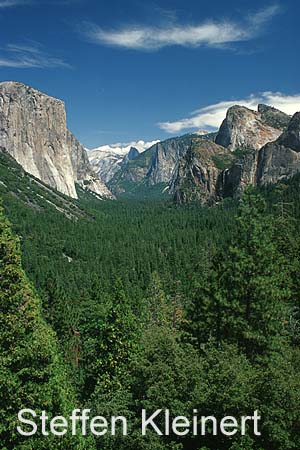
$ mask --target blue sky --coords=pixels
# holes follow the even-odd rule
[[[69,127],[82,142],[89,148],[111,143],[161,139],[199,128],[209,129],[219,124],[227,107],[234,103],[240,102],[254,108],[259,101],[270,103],[292,113],[300,108],[299,56],[300,50],[299,27],[300,3],[296,0],[287,0],[283,2],[226,0],[159,0],[153,1],[121,0],[0,0],[0,27],[1,31],[0,62],[1,80],[17,80],[65,101]]]

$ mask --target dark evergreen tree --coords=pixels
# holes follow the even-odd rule
[[[97,391],[111,389],[111,380],[121,379],[126,371],[132,356],[134,355],[138,339],[138,331],[137,320],[133,314],[130,300],[126,296],[121,280],[116,280],[114,291],[105,321],[99,326],[99,338],[97,352],[95,356],[93,371],[97,387],[94,395],[97,397]]]
[[[220,276],[221,302],[222,315],[221,322],[221,335],[240,344],[247,354],[256,356],[277,348],[281,341],[277,339],[286,334],[285,326],[288,312],[288,303],[291,293],[291,282],[288,269],[289,265],[285,255],[280,252],[276,240],[276,229],[274,220],[266,211],[266,203],[260,195],[255,195],[250,190],[244,194],[237,219],[237,230],[227,254]]]
[[[27,407],[34,410],[38,413],[45,409],[49,415],[68,414],[75,399],[68,384],[67,375],[60,358],[55,335],[43,319],[40,301],[26,277],[21,265],[21,255],[18,241],[12,233],[8,222],[0,211],[0,366],[0,442],[1,448],[10,450],[21,449],[50,449],[55,445],[57,449],[62,448],[79,449],[84,447],[80,440],[75,439],[55,441],[52,437],[43,437],[39,433],[31,438],[24,438],[16,431],[18,411]]]

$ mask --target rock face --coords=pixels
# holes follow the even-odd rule
[[[65,108],[63,102],[40,92],[28,86],[15,82],[2,82],[0,86],[0,145],[29,173],[55,189],[73,198],[77,198],[75,183],[93,178],[93,186],[104,197],[112,195],[99,179],[96,179],[92,171],[83,147],[67,129]]]
[[[109,183],[116,173],[130,161],[132,161],[138,157],[140,153],[135,147],[130,147],[129,153],[126,153],[112,149],[96,149],[88,151],[88,157],[93,170],[105,183]]]
[[[244,107],[236,106],[229,109],[226,117],[216,137],[216,141],[229,151],[229,154],[213,153],[213,148],[207,148],[209,158],[203,162],[200,151],[196,152],[192,147],[179,163],[176,181],[172,186],[176,201],[180,202],[198,199],[203,203],[227,197],[237,197],[241,195],[247,185],[261,185],[269,183],[275,183],[283,178],[289,177],[300,171],[300,113],[296,113],[292,119],[287,115],[276,109],[265,105],[258,105],[258,112],[252,111]]]
[[[171,191],[177,203],[185,203],[194,201],[198,201],[202,203],[214,203],[218,198],[218,194],[217,190],[220,173],[219,164],[223,161],[231,157],[230,151],[208,140],[202,139],[193,139],[190,147],[183,158],[179,162],[171,187]]]
[[[73,179],[77,181],[86,179],[90,174],[90,166],[88,157],[86,151],[82,145],[73,134],[67,129],[67,146],[70,151],[72,168],[73,170]]]
[[[287,130],[281,135],[277,141],[278,144],[291,149],[297,152],[300,152],[300,112],[297,112],[292,118],[289,123]]]
[[[89,160],[95,174],[97,174],[105,183],[109,183],[109,181],[113,178],[115,174],[120,168],[124,155],[115,154],[108,151],[101,151],[97,149],[88,151]]]
[[[134,147],[131,147],[127,155],[126,154],[122,161],[122,165],[126,164],[129,161],[135,160],[139,155],[139,151]]]
[[[68,129],[67,131],[67,142],[71,157],[72,166],[73,172],[73,178],[80,186],[93,192],[99,196],[105,198],[113,198],[113,196],[107,187],[102,181],[94,172],[88,157],[87,152],[80,142],[76,138]]]
[[[272,127],[280,130],[284,130],[288,127],[290,120],[290,116],[275,108],[268,105],[263,104],[259,104],[258,107],[258,112],[260,115],[261,120],[266,124]]]
[[[217,188],[220,198],[233,197],[239,197],[247,186],[256,184],[256,176],[258,156],[259,155],[258,151],[254,150],[247,150],[241,157],[233,159],[231,167],[227,168],[222,171],[218,180],[218,186]]]
[[[229,109],[225,118],[216,137],[216,143],[232,150],[239,148],[246,148],[258,150],[268,142],[273,141],[278,138],[282,131],[282,128],[278,129],[273,126],[268,125],[266,121],[267,112],[263,109],[261,104],[260,110],[263,113],[254,111],[242,106],[234,106]]]
[[[121,168],[109,182],[109,187],[116,195],[131,189],[135,189],[139,185],[146,186],[150,188],[161,184],[162,189],[171,183],[175,175],[180,158],[185,155],[191,144],[192,139],[200,137],[196,134],[189,134],[175,138],[172,138],[162,142],[158,142],[132,160],[130,160],[125,164]]]
[[[113,198],[111,192],[100,179],[102,174],[115,194],[126,192],[135,195],[141,191],[162,193],[169,192],[174,196],[177,202],[199,201],[203,203],[210,203],[229,196],[239,196],[247,185],[260,185],[276,182],[282,178],[292,176],[300,170],[300,113],[295,114],[292,119],[281,111],[266,105],[259,105],[257,112],[241,106],[235,106],[229,109],[218,133],[203,135],[201,131],[160,142],[154,141],[152,146],[141,153],[135,147],[117,148],[106,146],[87,152],[73,134],[67,129],[64,103],[23,84],[14,82],[0,83],[0,146],[18,162],[26,172],[66,195],[77,199],[76,183],[93,192],[101,198]],[[147,143],[140,141],[145,147]]]
[[[253,111],[241,106],[234,106],[228,110],[226,118],[223,122],[215,140],[230,149],[236,155],[231,166],[223,171],[219,180],[218,190],[221,197],[240,196],[247,185],[257,185],[257,174],[260,150],[266,144],[279,138],[290,122],[290,116],[272,107],[265,105],[258,105],[258,112]]]
[[[176,186],[176,197],[179,202],[187,196],[186,183],[190,186],[193,191],[198,191],[204,180],[204,174],[199,186],[200,177],[194,176],[195,185],[193,189],[191,176],[189,175],[189,183],[179,182],[179,177],[192,173],[188,168],[188,162],[184,157],[192,158],[195,164],[193,172],[197,173],[197,161],[194,153],[190,154],[191,148],[200,137],[205,141],[211,141],[222,148],[226,155],[225,168],[223,163],[215,167],[213,177],[217,176],[215,170],[223,174],[217,177],[217,185],[215,189],[222,195],[230,192],[239,195],[247,184],[256,184],[256,166],[258,158],[258,153],[262,146],[277,139],[287,126],[290,117],[278,110],[266,105],[259,105],[257,112],[242,106],[234,106],[229,109],[218,133],[203,135],[197,133],[189,134],[158,143],[139,155],[134,161],[128,161],[117,170],[109,181],[109,188],[117,195],[123,192],[134,191],[139,186],[151,188],[155,186],[162,186],[163,191],[165,187],[170,186],[170,192],[174,195]],[[184,195],[180,194],[181,185],[186,187]],[[210,172],[205,175],[212,176],[213,164],[210,164]],[[214,153],[215,148],[210,147],[213,157],[217,157]],[[232,157],[228,156],[231,151]]]
[[[111,182],[117,172],[121,171],[121,169],[125,168],[126,164],[138,158],[140,153],[144,152],[158,142],[158,140],[150,141],[145,141],[141,139],[130,143],[107,144],[88,151],[89,159],[95,173],[107,184]]]
[[[254,111],[242,106],[234,106],[229,109],[218,133],[203,135],[196,133],[189,134],[157,143],[147,150],[139,154],[136,158],[119,163],[119,167],[109,181],[109,188],[116,194],[139,190],[139,186],[150,190],[153,186],[160,186],[163,193],[166,189],[174,196],[177,202],[184,202],[198,200],[204,203],[230,196],[239,196],[247,185],[255,185],[257,181],[257,174],[259,159],[259,151],[265,144],[277,140],[288,126],[291,117],[276,109],[266,105],[258,105],[258,111]]]
[[[152,185],[160,183],[169,183],[173,176],[176,165],[180,157],[185,154],[190,144],[191,140],[189,138],[189,142],[178,140],[180,139],[172,139],[161,143],[156,144],[154,151],[154,157],[151,162],[151,165],[148,171],[147,176],[148,181],[149,185]]]
[[[119,164],[119,168],[109,182],[109,186],[115,194],[119,194],[123,192],[135,192],[145,188],[149,190],[155,186],[160,188],[161,192],[168,192],[174,196],[176,202],[183,203],[191,201],[199,201],[203,203],[211,203],[226,197],[240,196],[244,190],[246,186],[273,183],[284,177],[290,176],[299,171],[300,141],[300,113],[296,114],[293,118],[270,106],[264,105],[258,105],[258,110],[254,111],[242,106],[235,106],[229,109],[218,133],[201,136],[197,133],[189,134],[157,143],[132,159],[128,158]]]
[[[256,182],[259,185],[270,183],[275,183],[281,179],[292,176],[300,171],[300,113],[298,112],[292,118],[286,131],[274,142],[266,144],[260,151],[258,156]]]

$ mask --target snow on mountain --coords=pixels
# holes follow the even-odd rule
[[[101,154],[115,154],[121,156],[121,155],[125,156],[129,152],[132,147],[136,148],[139,152],[143,152],[145,150],[149,148],[156,143],[160,141],[158,140],[151,141],[146,143],[143,139],[138,141],[135,141],[127,143],[119,143],[101,146],[96,148],[89,151],[89,155],[93,156],[97,155],[101,156]]]
[[[104,182],[109,182],[117,171],[118,171],[123,161],[127,156],[132,148],[137,150],[140,153],[151,147],[153,145],[160,141],[158,140],[147,142],[143,140],[139,140],[128,143],[120,143],[105,145],[99,147],[88,151],[88,156],[93,169]]]

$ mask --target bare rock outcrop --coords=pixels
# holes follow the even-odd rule
[[[221,198],[232,197],[239,197],[247,186],[254,186],[256,183],[257,161],[258,163],[259,152],[255,150],[251,149],[244,152],[242,156],[235,159],[230,167],[223,170],[219,177],[218,182],[217,190]]]
[[[260,115],[260,119],[266,124],[270,126],[279,130],[284,130],[288,127],[291,117],[285,113],[269,105],[262,104],[258,104],[258,112]]]
[[[21,83],[15,82],[1,82],[0,87],[0,145],[29,173],[60,192],[74,198],[77,198],[75,183],[80,182],[95,176],[91,169],[84,149],[72,134],[67,130],[65,106],[62,101],[45,94]],[[103,197],[112,196],[100,180],[94,180],[98,190],[103,189]]]
[[[195,201],[199,201],[203,204],[212,203],[218,199],[218,194],[217,190],[219,177],[221,173],[220,164],[224,161],[231,157],[230,151],[206,139],[193,139],[191,144],[185,155],[180,160],[170,190],[173,195],[177,203],[186,203]]]
[[[191,144],[192,139],[198,137],[199,135],[188,134],[183,136],[168,139],[162,142],[157,143],[124,164],[122,164],[120,169],[109,182],[109,186],[114,193],[118,194],[124,192],[129,189],[135,189],[136,186],[146,186],[151,189],[152,187],[162,185],[169,186],[175,175],[178,162],[186,153]]]
[[[300,171],[300,112],[298,112],[292,118],[286,131],[274,142],[268,143],[260,150],[258,159],[257,170],[257,184],[260,185],[271,183],[275,183],[281,179],[293,176]]]
[[[226,118],[224,120],[216,137],[216,143],[232,150],[239,148],[248,148],[258,150],[264,145],[269,142],[277,139],[283,131],[282,128],[276,128],[268,124],[262,113],[251,110],[243,106],[232,106],[227,112]]]
[[[272,145],[272,142],[277,141],[288,127],[291,118],[286,114],[270,106],[260,104],[257,112],[242,106],[234,106],[228,110],[226,118],[223,122],[215,141],[226,147],[232,151],[235,156],[232,166],[223,171],[219,181],[218,191],[222,197],[230,197],[240,196],[247,185],[257,185],[257,174],[260,156],[260,149],[266,145]]]
[[[82,188],[87,189],[93,192],[99,196],[105,198],[114,198],[110,191],[104,183],[94,171],[91,165],[88,157],[87,152],[83,146],[71,132],[67,129],[67,142],[70,153],[73,172],[73,177],[74,181],[78,183]]]

